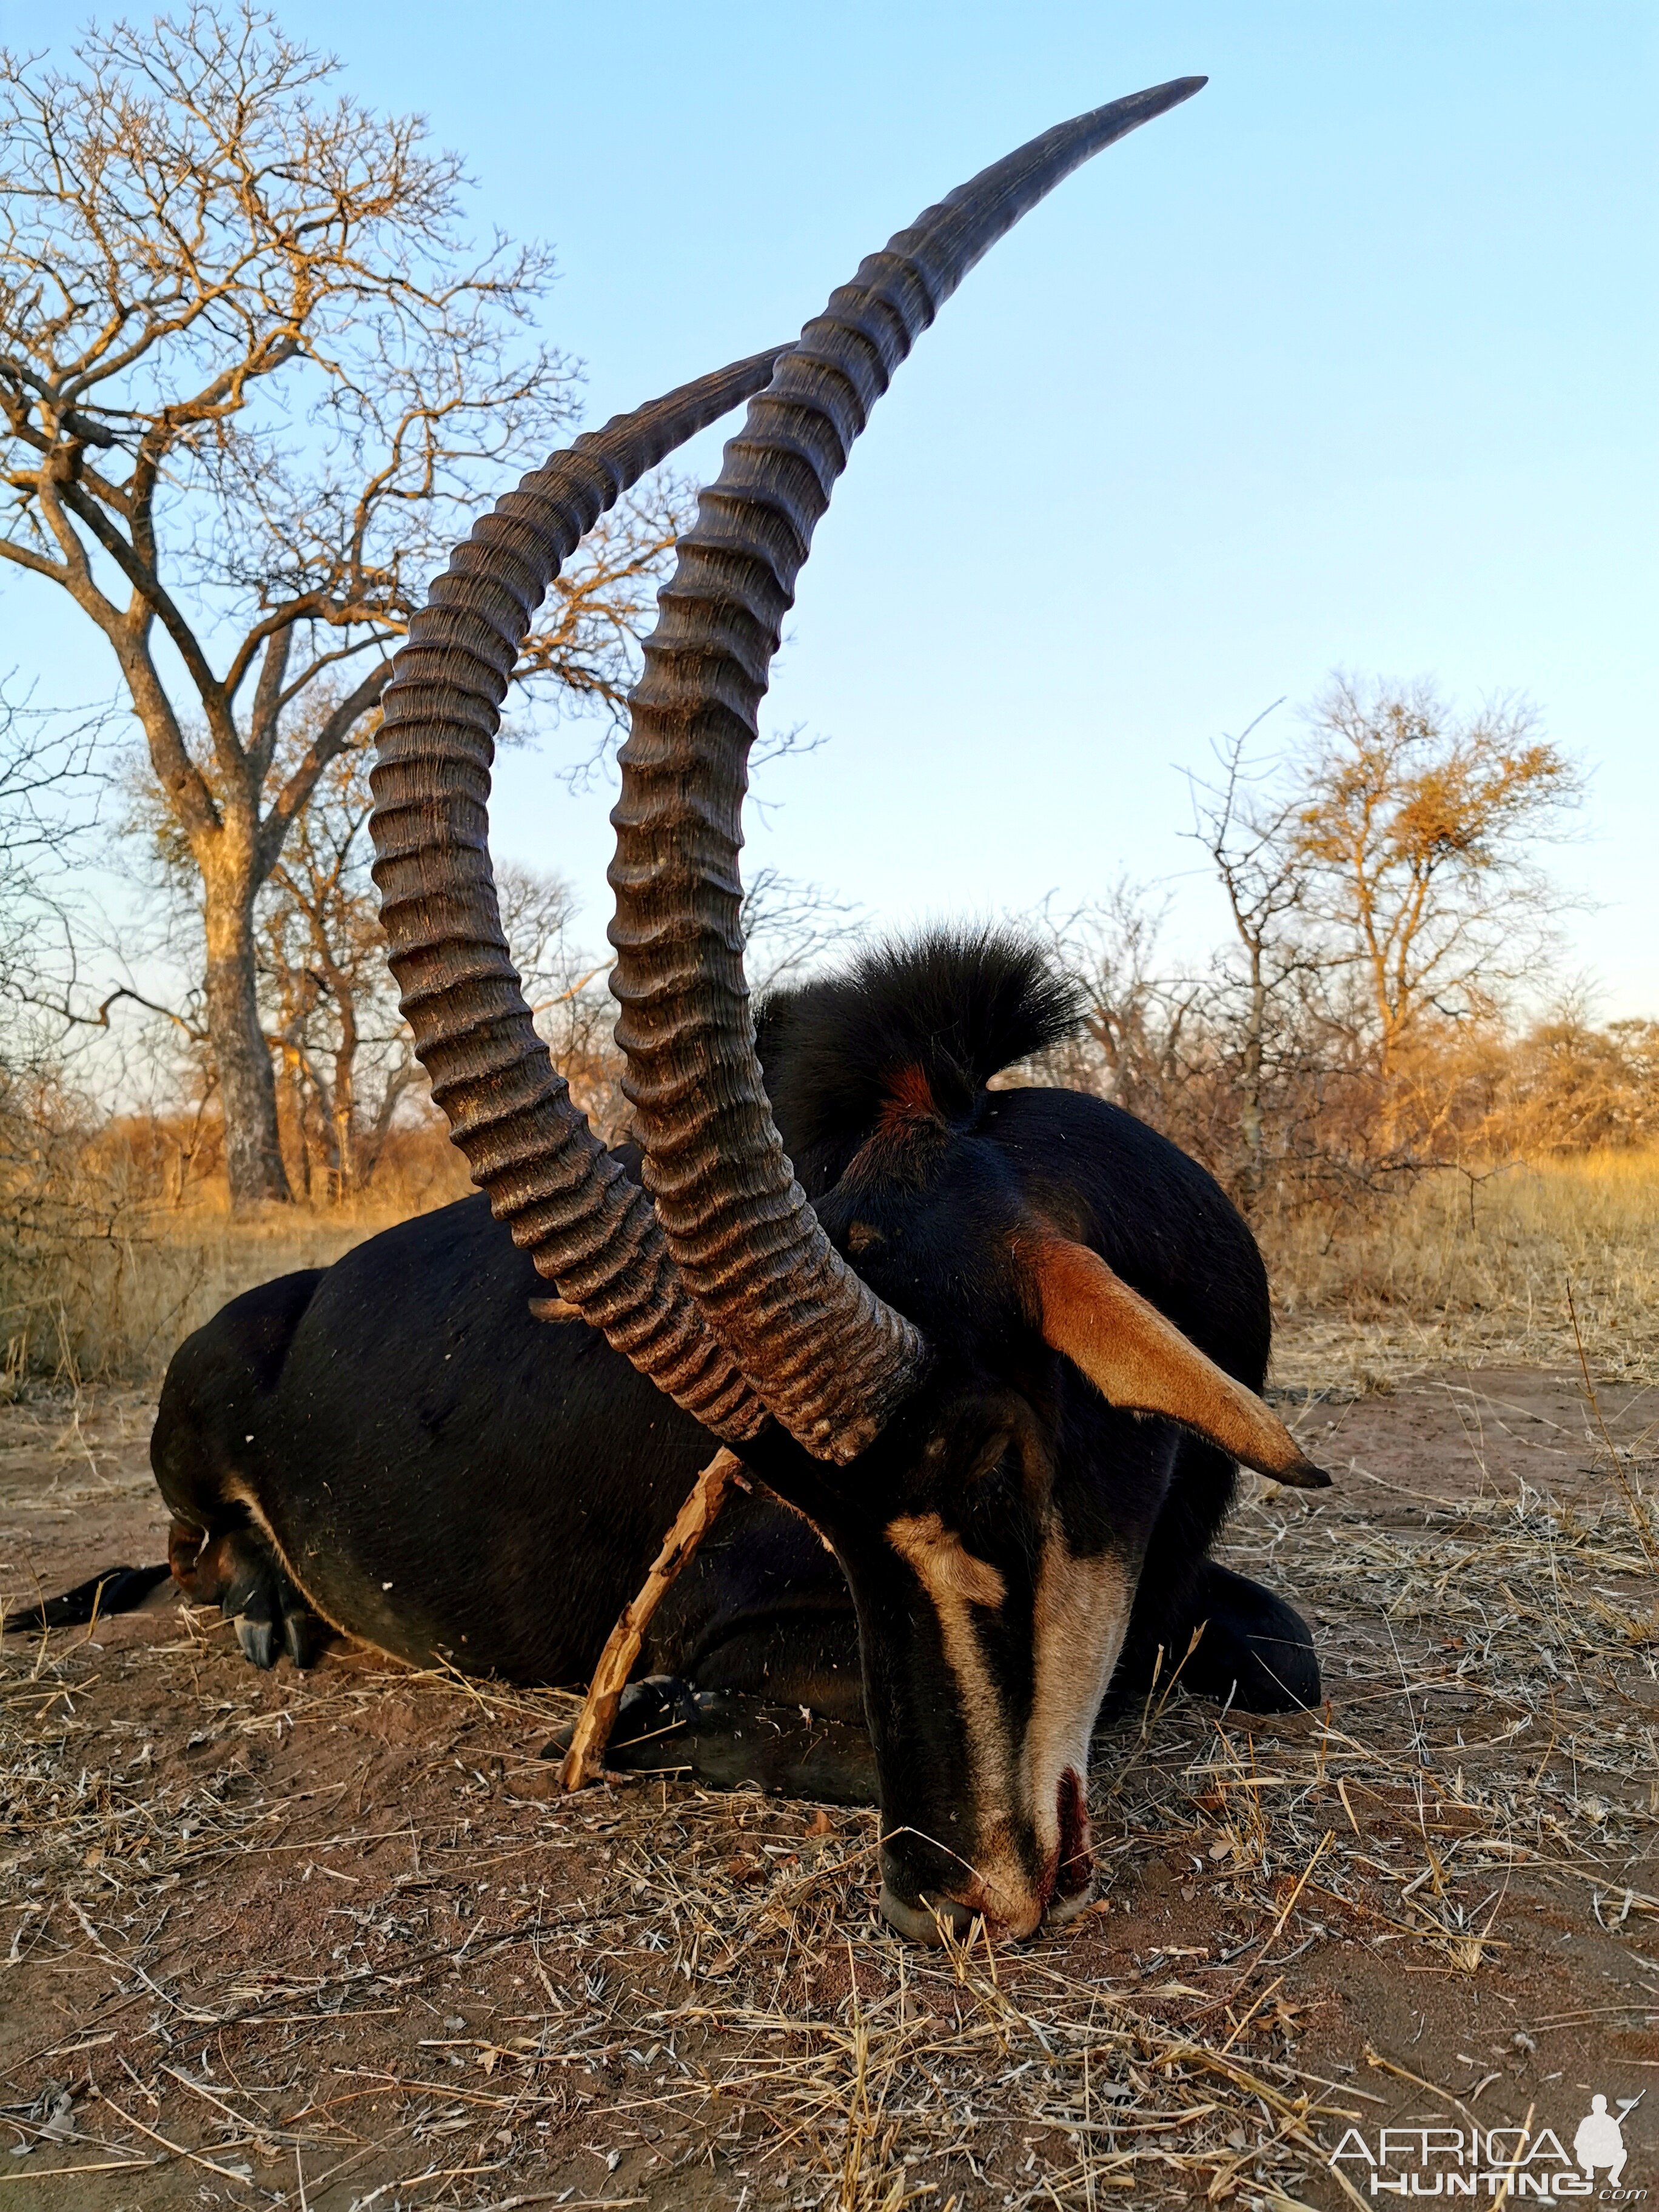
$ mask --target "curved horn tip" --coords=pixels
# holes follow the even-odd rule
[[[781,362],[684,538],[629,702],[632,732],[622,751],[623,791],[611,817],[616,831],[613,993],[623,1010],[617,1030],[655,1215],[701,1314],[774,1416],[814,1455],[844,1462],[917,1382],[927,1352],[919,1331],[863,1285],[827,1238],[798,1184],[773,1121],[745,1012],[740,949],[715,944],[736,881],[753,706],[766,684],[780,620],[834,483],[875,393],[974,264],[1081,162],[1201,88],[1205,78],[1174,79],[1054,125],[948,193],[863,264]],[[1183,1339],[1160,1319],[1151,1363],[1158,1395],[1128,1398],[1129,1406],[1163,1410]],[[1222,1407],[1220,1443],[1255,1428],[1233,1403]],[[797,1295],[775,1295],[775,1271],[787,1254]],[[1206,1372],[1200,1397],[1226,1399],[1226,1377]],[[1135,1360],[1106,1361],[1110,1382]]]
[[[1322,1490],[1334,1486],[1331,1474],[1304,1458],[1298,1458],[1291,1466],[1275,1469],[1270,1479],[1285,1486],[1305,1490]]]
[[[1209,83],[1208,75],[1197,75],[1170,80],[1162,84],[1148,88],[1140,94],[1129,96],[1133,100],[1146,103],[1155,115],[1163,113],[1194,96]]]

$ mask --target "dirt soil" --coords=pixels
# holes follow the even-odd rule
[[[1593,2094],[1625,2115],[1622,2201],[1659,2186],[1659,1685],[1653,1517],[1644,1503],[1656,1394],[1612,1385],[1592,1401],[1571,1376],[1486,1368],[1339,1402],[1303,1395],[1285,1410],[1339,1486],[1319,1498],[1267,1490],[1238,1515],[1228,1556],[1297,1598],[1316,1624],[1330,1704],[1323,1713],[1255,1723],[1167,1690],[1097,1745],[1094,1795],[1103,1895],[1080,1919],[1024,1948],[916,1951],[876,1919],[875,1814],[639,1782],[558,1800],[539,1752],[570,1699],[399,1672],[342,1648],[309,1674],[253,1672],[218,1619],[158,1597],[135,1616],[5,1644],[0,1899],[0,2211],[283,2204],[325,2212],[433,2206],[966,2208],[1194,2202],[1324,2207],[1437,2193],[1452,2170],[1480,2203],[1553,2197]],[[15,1604],[165,1551],[139,1396],[86,1392],[0,1410],[0,1585]]]

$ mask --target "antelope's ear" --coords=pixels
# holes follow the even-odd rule
[[[1087,1247],[1050,1231],[1019,1243],[1044,1340],[1080,1368],[1115,1408],[1172,1419],[1242,1462],[1282,1484],[1302,1488],[1329,1487],[1331,1477],[1306,1459],[1281,1421],[1256,1395],[1228,1376]]]

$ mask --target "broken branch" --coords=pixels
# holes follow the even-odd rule
[[[671,1528],[642,1587],[622,1612],[602,1651],[560,1770],[560,1787],[566,1794],[579,1790],[599,1773],[623,1691],[641,1649],[645,1631],[670,1586],[696,1552],[718,1513],[741,1462],[723,1447],[701,1472],[690,1494]]]

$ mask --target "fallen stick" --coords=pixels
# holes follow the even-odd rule
[[[600,1655],[559,1772],[560,1789],[567,1794],[579,1790],[599,1773],[623,1688],[637,1657],[646,1630],[667,1589],[697,1551],[742,1464],[732,1452],[722,1448],[700,1473],[690,1494],[671,1528],[642,1587],[622,1612]]]

